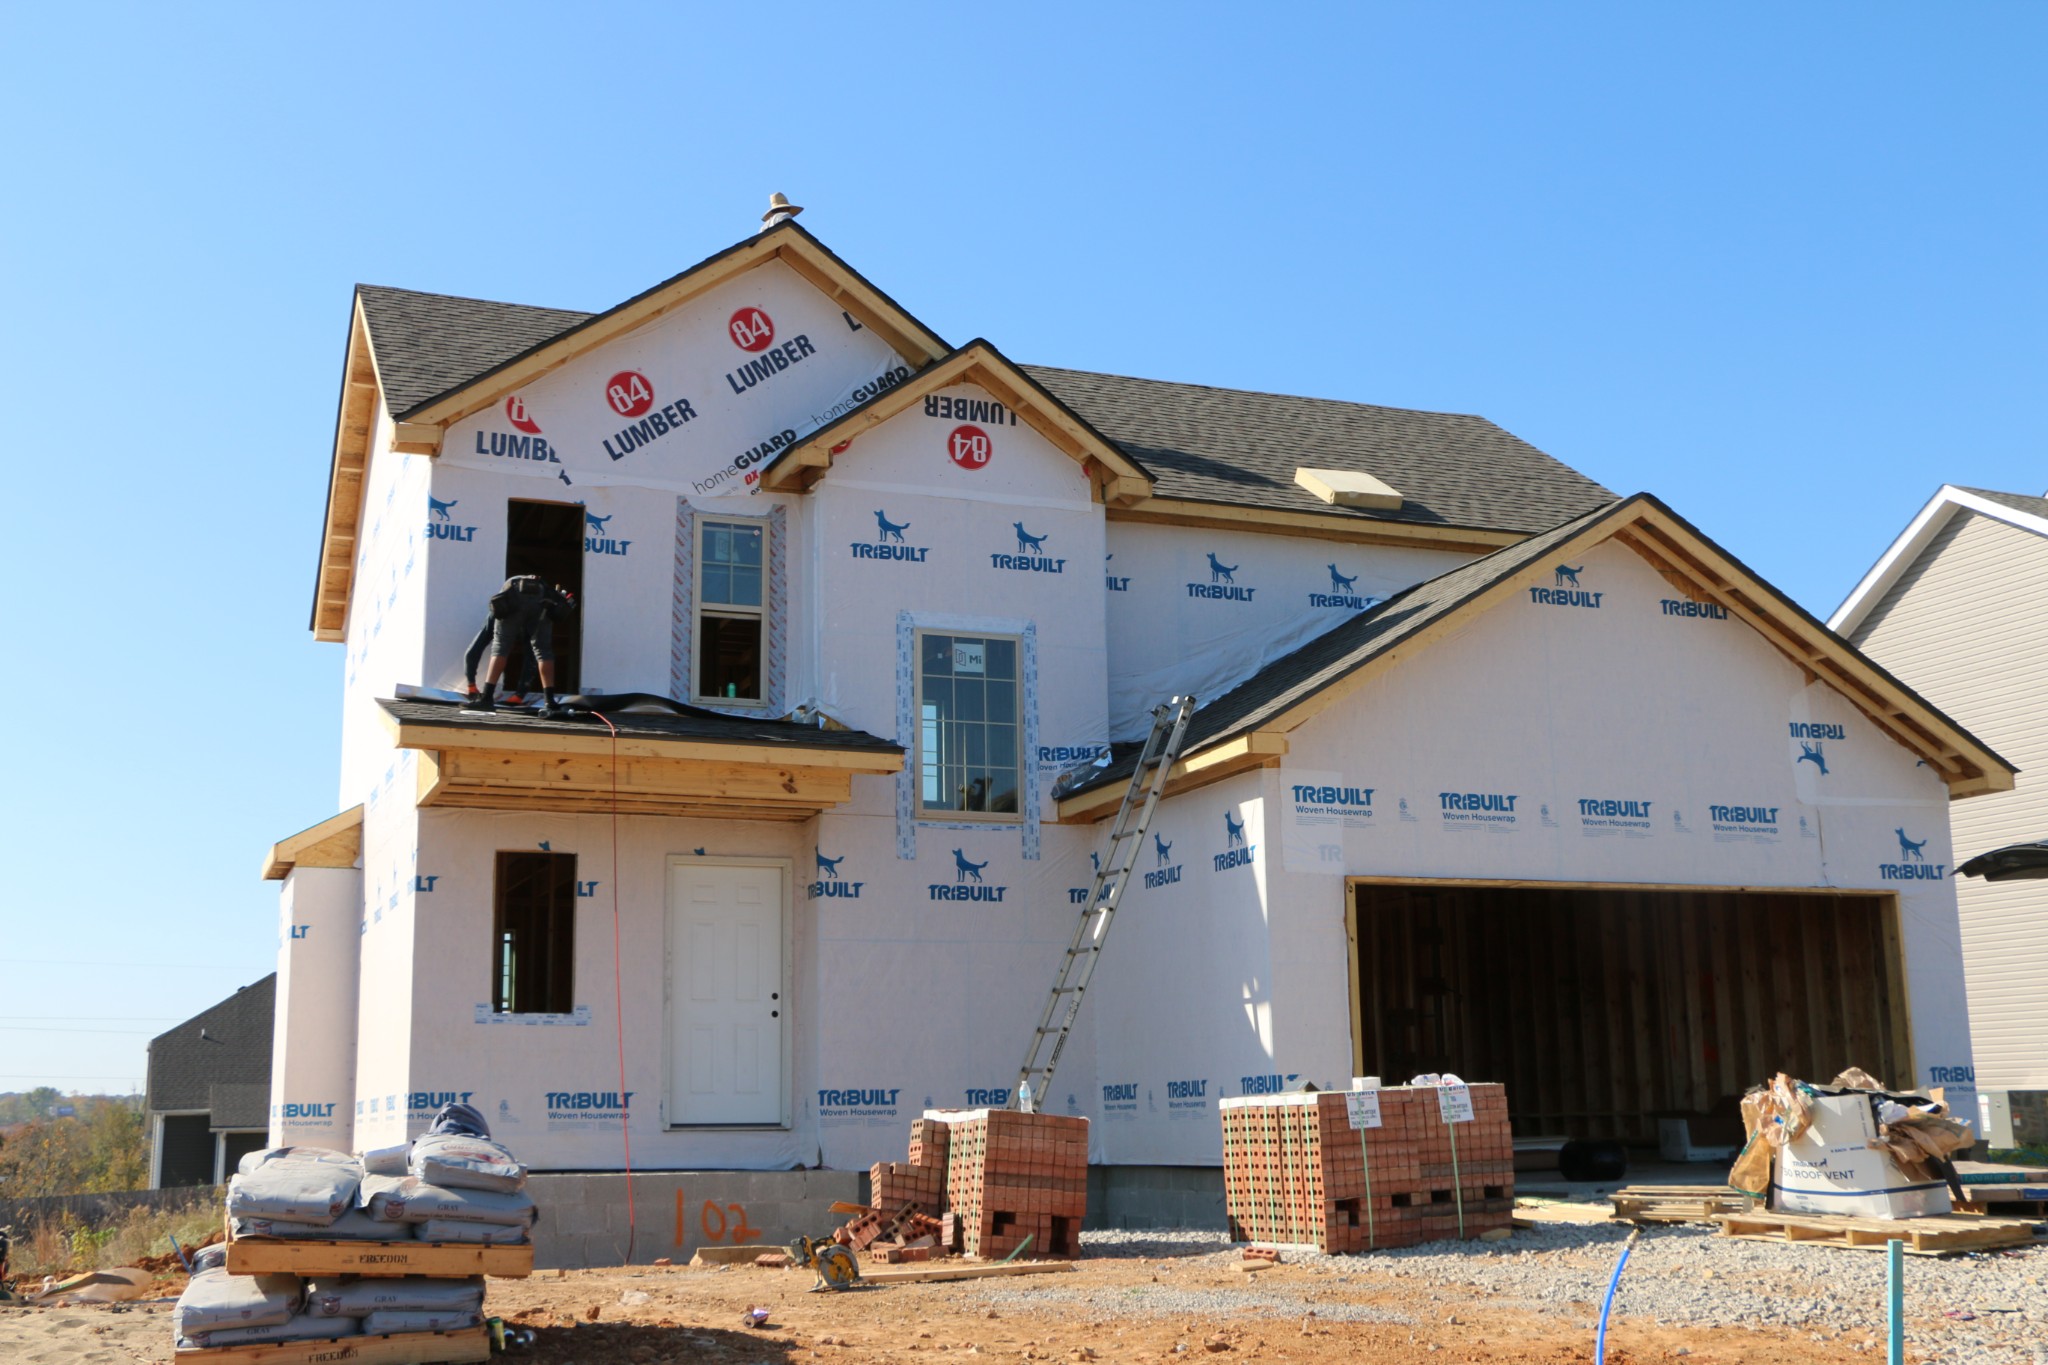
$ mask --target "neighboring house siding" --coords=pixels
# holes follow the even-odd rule
[[[1950,810],[1957,861],[2003,845],[2048,838],[2048,610],[2048,538],[1974,512],[1958,511],[1852,633],[1851,640],[2021,769],[2015,791],[1960,800]],[[2048,981],[2048,881],[1989,883],[1973,878],[1957,879],[1977,1080],[1980,1088],[2048,1088],[2048,1020],[2043,983]]]

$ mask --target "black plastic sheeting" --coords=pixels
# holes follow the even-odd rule
[[[2048,840],[2007,846],[1979,855],[1960,865],[1957,870],[1960,874],[1981,878],[1994,882],[2015,880],[2048,879]]]

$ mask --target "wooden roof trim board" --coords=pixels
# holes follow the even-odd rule
[[[344,638],[368,464],[370,440],[383,399],[361,300],[353,301],[335,431],[314,598],[308,623],[317,641],[341,642]]]
[[[266,856],[261,875],[265,880],[281,880],[297,866],[332,868],[353,868],[360,857],[364,807],[357,805],[273,845]]]
[[[602,313],[596,315],[437,396],[399,413],[399,448],[434,454],[448,425],[496,403],[500,398],[622,335],[646,325],[770,260],[781,260],[890,345],[915,369],[933,363],[949,351],[944,342],[792,220],[783,222]]]
[[[1486,554],[1528,538],[1528,533],[1359,517],[1349,508],[1334,508],[1328,513],[1293,512],[1238,504],[1213,503],[1150,496],[1129,506],[1108,508],[1110,520],[1300,536],[1353,543]]]
[[[1087,471],[1096,498],[1109,506],[1124,506],[1147,497],[1153,484],[1149,473],[986,340],[978,338],[779,453],[762,471],[760,486],[768,491],[801,492],[815,485],[852,442],[938,390],[960,384],[976,384],[1018,414],[1019,418]]]
[[[780,763],[698,757],[600,757],[552,752],[450,746],[419,753],[416,800],[419,806],[576,813],[625,813],[791,821],[806,820],[850,802],[856,768],[796,761],[817,756],[815,751],[790,751]]]
[[[1642,493],[1588,519],[1584,527],[1536,559],[1502,575],[1392,646],[1372,653],[1347,672],[1243,730],[1226,732],[1186,755],[1169,775],[1168,793],[1193,789],[1243,770],[1259,745],[1268,763],[1285,753],[1286,735],[1448,634],[1465,629],[1476,616],[1550,579],[1552,562],[1615,539],[1668,579],[1689,583],[1695,595],[1722,605],[1790,659],[1809,678],[1827,682],[1884,733],[1917,755],[1946,782],[1952,799],[2013,788],[2016,769],[1963,728],[1760,579],[1654,498]],[[1112,813],[1123,796],[1121,782],[1109,782],[1059,802],[1062,822],[1092,822]]]
[[[530,754],[564,758],[639,759],[777,767],[793,765],[871,775],[894,775],[902,770],[904,759],[901,750],[788,744],[750,744],[661,737],[623,733],[614,741],[608,733],[558,733],[524,730],[491,730],[452,721],[444,725],[402,721],[380,709],[379,713],[399,748],[427,751],[460,749],[505,754]]]
[[[2048,536],[2048,519],[1986,497],[1981,491],[1944,484],[1893,542],[1828,619],[1828,627],[1846,636],[1853,634],[1901,576],[1959,511],[1973,511],[2039,535]]]

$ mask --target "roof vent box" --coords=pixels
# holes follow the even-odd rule
[[[1295,482],[1326,503],[1339,506],[1390,510],[1399,508],[1403,502],[1403,494],[1371,475],[1356,471],[1297,467]]]

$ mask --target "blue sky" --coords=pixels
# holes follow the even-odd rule
[[[351,287],[358,280],[562,307],[601,309],[752,232],[771,190],[809,206],[803,223],[951,341],[984,334],[1020,361],[1485,415],[1620,492],[1651,490],[1823,617],[1942,481],[2038,493],[2048,486],[2040,395],[2048,349],[2042,148],[2048,6],[1417,4],[1303,7],[1252,23],[1253,7],[1030,7],[10,6],[0,23],[0,383],[13,429],[5,537],[11,772],[1,797],[16,869],[0,915],[0,1089],[139,1086],[147,1037],[273,969],[277,887],[255,876],[268,844],[335,812],[341,650],[305,630]]]

